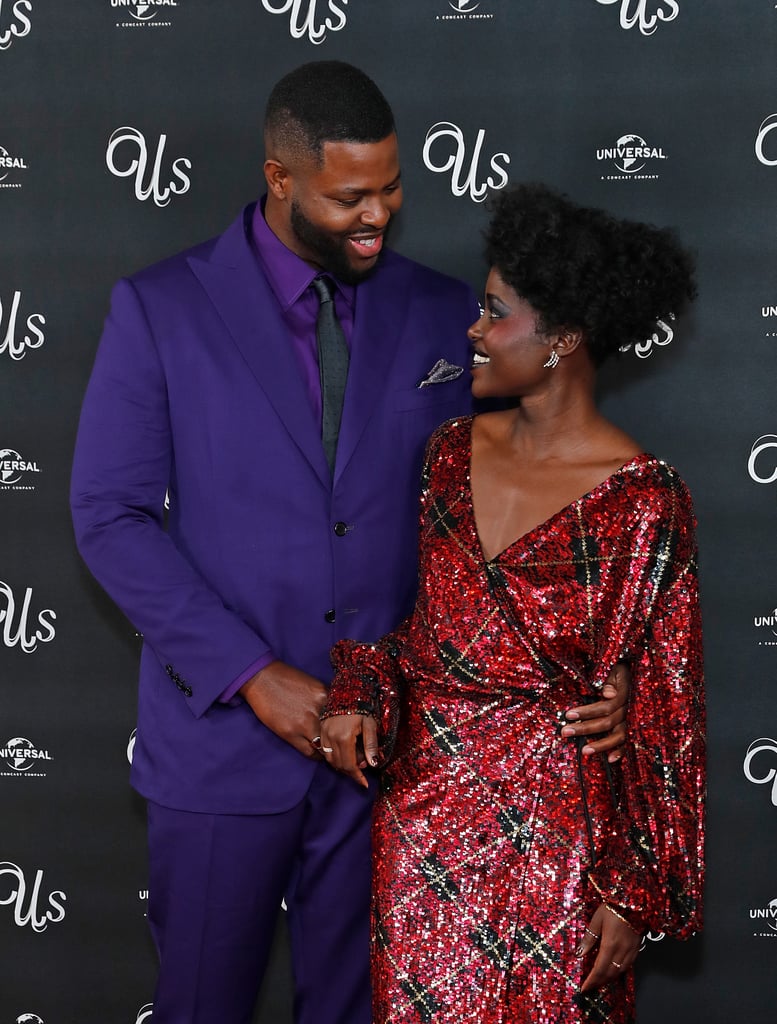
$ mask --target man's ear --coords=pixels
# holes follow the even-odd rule
[[[283,162],[274,158],[268,158],[264,164],[264,173],[269,191],[277,201],[284,202],[288,198],[291,175],[289,170]]]

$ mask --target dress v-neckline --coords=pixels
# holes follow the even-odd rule
[[[472,485],[472,433],[475,419],[473,415],[467,435],[468,445],[467,457],[465,461],[466,483],[469,516],[480,556],[486,565],[494,564],[514,548],[523,543],[536,534],[545,531],[555,522],[568,514],[584,502],[592,498],[601,490],[619,476],[632,470],[636,465],[656,460],[650,452],[640,452],[615,470],[583,494],[571,501],[536,525],[517,537],[506,546],[490,558],[486,557],[476,518]]]

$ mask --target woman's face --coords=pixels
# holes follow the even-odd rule
[[[554,336],[537,332],[538,312],[505,283],[496,269],[492,268],[486,283],[485,308],[480,318],[468,329],[468,336],[473,343],[472,378],[472,393],[476,398],[525,396],[547,380],[550,370],[543,367],[550,354]]]

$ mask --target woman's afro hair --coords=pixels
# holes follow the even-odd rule
[[[579,206],[562,194],[540,184],[520,184],[499,192],[490,202],[492,217],[486,233],[486,256],[490,266],[496,268],[503,280],[539,313],[538,327],[543,333],[564,327],[582,330],[589,353],[596,366],[622,348],[644,341],[656,330],[656,321],[677,315],[696,294],[693,260],[671,231],[633,221],[616,219],[602,210]]]

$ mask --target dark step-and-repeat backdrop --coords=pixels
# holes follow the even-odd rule
[[[155,956],[147,933],[143,803],[128,789],[128,759],[132,758],[138,637],[82,568],[73,544],[66,496],[79,407],[115,279],[221,230],[261,189],[263,107],[270,87],[285,71],[306,60],[338,57],[364,67],[383,88],[398,116],[406,199],[392,243],[402,252],[482,287],[481,235],[487,193],[519,180],[545,180],[580,201],[677,229],[698,255],[700,296],[694,310],[623,356],[602,380],[604,408],[646,447],[677,466],[694,492],[699,517],[709,696],[709,877],[706,932],[683,944],[651,934],[638,971],[641,1022],[772,1022],[777,986],[777,408],[777,8],[769,0],[0,0],[0,1024],[151,1024]],[[257,1022],[291,1021],[289,967],[280,940]]]

